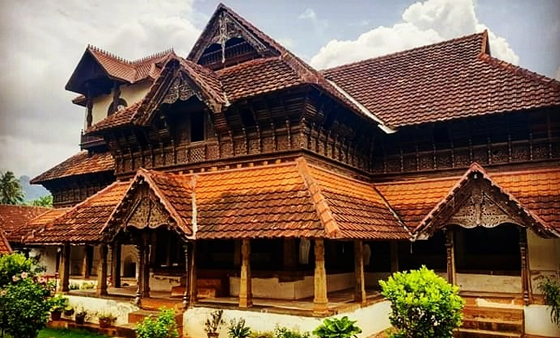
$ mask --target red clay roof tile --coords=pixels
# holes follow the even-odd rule
[[[16,242],[20,242],[22,237],[19,235],[29,229],[26,224],[38,216],[55,209],[41,207],[18,205],[0,205],[0,227],[5,233],[9,241]]]
[[[499,60],[481,52],[486,41],[485,32],[393,54],[325,70],[323,72],[327,78],[332,80],[373,113],[391,126],[395,127],[447,120],[493,113],[523,110],[560,104],[560,83]]]
[[[12,251],[11,247],[2,229],[0,229],[0,254],[10,254]]]
[[[114,161],[112,156],[109,152],[88,154],[88,151],[82,151],[71,157],[31,180],[31,183],[34,184],[70,176],[81,175],[101,172],[108,171],[112,172],[114,169]]]

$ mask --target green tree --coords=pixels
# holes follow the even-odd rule
[[[423,266],[418,270],[412,270],[408,272],[396,272],[386,281],[380,281],[382,293],[391,303],[391,309],[390,322],[398,331],[390,336],[393,338],[452,338],[454,329],[458,328],[462,323],[462,312],[464,305],[464,301],[459,295],[459,287],[450,284],[432,271]]]
[[[24,195],[19,180],[15,177],[13,172],[9,171],[4,172],[0,172],[0,204],[21,204],[24,200]]]
[[[30,201],[29,200],[28,204],[34,206],[45,207],[52,208],[53,204],[53,199],[52,195],[47,195]]]

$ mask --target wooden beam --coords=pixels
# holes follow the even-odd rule
[[[197,287],[196,264],[196,242],[192,242],[191,247],[190,253],[188,281],[188,286],[187,286],[189,294],[188,298],[189,304],[188,302],[188,307],[193,307],[196,302],[197,296]]]
[[[365,284],[364,261],[363,242],[360,240],[355,240],[354,243],[355,272],[355,301],[361,304],[361,305],[365,305],[367,297],[366,298]]]
[[[103,243],[99,246],[100,254],[100,260],[98,264],[97,271],[97,288],[96,292],[97,296],[104,296],[108,295],[107,288],[107,262],[108,250],[107,245]]]
[[[314,253],[315,255],[314,284],[314,314],[324,314],[328,312],[327,284],[327,278],[325,266],[325,254],[324,239],[315,239]]]
[[[390,250],[391,268],[391,272],[394,273],[398,271],[399,271],[399,264],[398,245],[398,241],[391,241],[390,244]]]
[[[113,287],[117,288],[121,288],[121,245],[118,241],[112,244],[112,256],[111,254],[112,261],[111,268],[112,266],[111,277],[111,283]]]
[[[71,249],[70,244],[67,243],[63,245],[62,252],[62,263],[60,267],[60,274],[59,272],[60,280],[60,284],[59,288],[61,292],[68,292],[69,290],[70,263],[71,255]]]
[[[239,307],[243,308],[252,307],[252,285],[251,280],[250,257],[250,239],[242,239],[241,256],[241,270],[240,275],[239,298]]]
[[[454,236],[454,230],[451,228],[445,228],[446,241],[445,246],[446,246],[447,260],[447,276],[448,282],[455,285],[456,283],[456,276],[455,259]]]
[[[137,290],[134,302],[137,306],[141,304],[143,284],[144,272],[146,264],[145,256],[144,251],[145,251],[144,244],[140,238],[140,242],[137,245],[138,255],[139,259],[138,264],[139,269],[138,270],[137,286]]]
[[[520,239],[519,244],[520,248],[521,264],[522,289],[523,295],[524,304],[528,305],[532,303],[532,290],[530,276],[529,260],[529,256],[527,245],[527,229],[523,228],[520,228]]]

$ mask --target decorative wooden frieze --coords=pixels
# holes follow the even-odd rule
[[[160,204],[146,196],[140,198],[133,207],[126,220],[126,226],[131,226],[139,229],[150,228],[156,228],[160,226],[169,224],[169,214],[162,208]]]
[[[195,91],[191,87],[189,83],[182,77],[177,77],[179,78],[174,79],[172,83],[162,101],[162,103],[168,104],[172,104],[178,101],[178,100],[185,101],[196,95]]]

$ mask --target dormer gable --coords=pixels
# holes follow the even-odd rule
[[[228,7],[220,3],[210,20],[188,56],[189,60],[204,66],[213,70],[217,70],[258,58],[278,56],[284,53],[285,49],[268,36],[248,22]]]

